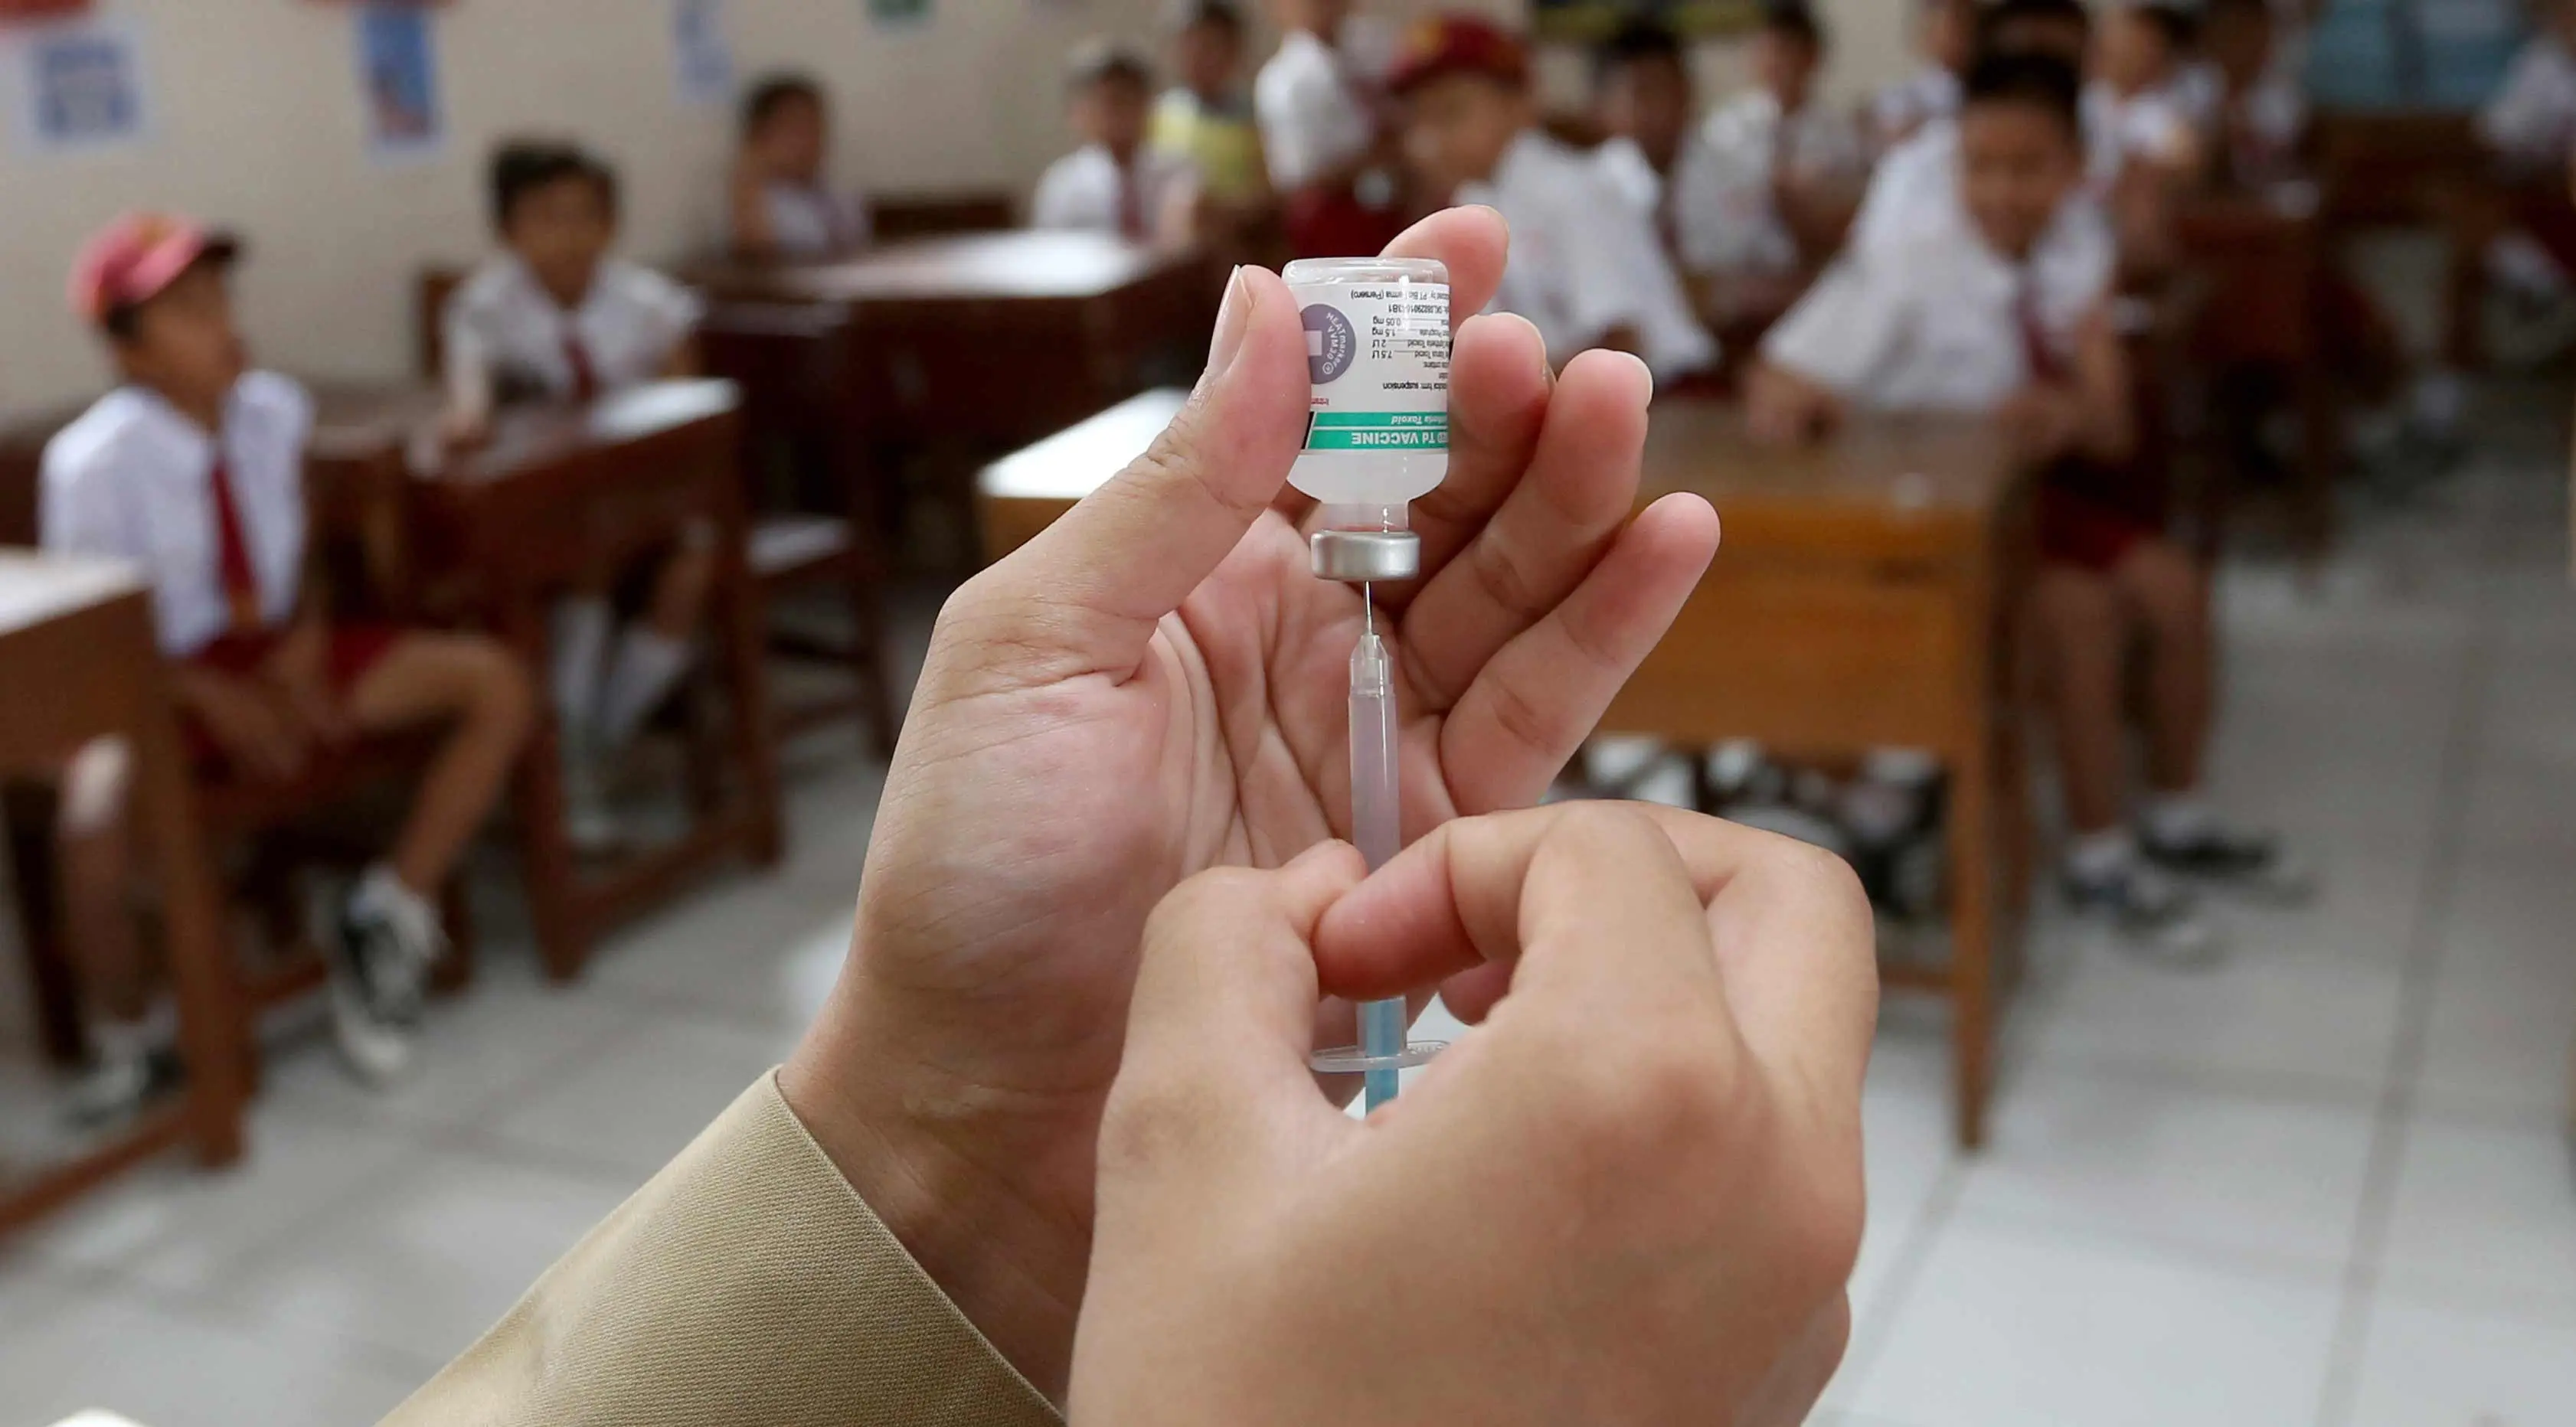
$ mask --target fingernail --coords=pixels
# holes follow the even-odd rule
[[[1242,348],[1248,328],[1253,300],[1247,292],[1241,267],[1237,266],[1231,272],[1217,318],[1206,370],[1201,385],[1222,375],[1230,366]]]

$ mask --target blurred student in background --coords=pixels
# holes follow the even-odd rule
[[[1871,102],[1871,142],[1881,154],[1910,138],[1928,123],[1955,117],[1960,102],[1960,74],[1970,61],[1977,23],[1974,0],[1915,0],[1915,47],[1921,63],[1905,78],[1883,88]]]
[[[1067,82],[1072,121],[1084,145],[1051,165],[1039,182],[1031,211],[1033,226],[1113,234],[1138,242],[1185,242],[1191,236],[1198,193],[1196,170],[1187,157],[1146,145],[1154,81],[1149,63],[1138,53],[1110,41],[1091,41],[1077,47],[1069,61]]]
[[[2088,177],[2106,193],[2126,184],[2156,183],[2171,191],[2185,190],[2199,182],[2203,154],[2191,103],[2182,82],[2186,61],[2196,41],[2198,11],[2176,0],[2122,0],[2110,7],[2101,24],[2095,77],[2083,97],[2089,153]]]
[[[2111,267],[2050,262],[2044,248],[2064,206],[2080,199],[2085,164],[2078,73],[2057,56],[1999,53],[1980,58],[1967,76],[1956,163],[1963,203],[1955,221],[1915,227],[1901,242],[1850,254],[1770,335],[1747,392],[1755,432],[1779,442],[1812,439],[1854,409],[1988,413],[2005,423],[2024,458],[2045,471],[2039,499],[2043,569],[2033,598],[2071,837],[2060,875],[2070,901],[2124,931],[2124,944],[2184,965],[2207,961],[2216,943],[2172,873],[2289,891],[2296,883],[2273,842],[2226,828],[2199,792],[2214,682],[2207,580],[2186,554],[2160,536],[2154,474],[2135,472],[2131,374],[2110,314]],[[2138,801],[2128,791],[2127,715],[2132,651],[2146,652],[2143,698],[2149,794]]]
[[[1711,284],[1715,307],[1729,319],[1777,317],[1805,286],[1806,277],[1844,244],[1868,175],[1865,149],[1855,123],[1816,93],[1827,51],[1826,32],[1804,0],[1770,0],[1750,45],[1754,84],[1707,117],[1700,153],[1710,172],[1690,185],[1715,196],[1693,209],[1680,237],[1684,266]]]
[[[1595,119],[1606,138],[1594,153],[1605,177],[1653,224],[1667,255],[1679,261],[1681,229],[1692,221],[1681,211],[1688,202],[1711,196],[1683,193],[1685,176],[1709,172],[1697,152],[1702,143],[1695,87],[1682,41],[1669,27],[1643,18],[1623,24],[1601,47],[1595,57]]]
[[[2485,357],[2483,301],[2489,276],[2501,282],[2507,295],[2527,310],[2563,303],[2576,267],[2576,202],[2570,202],[2576,161],[2576,0],[2532,0],[2536,31],[2516,58],[2499,93],[2478,116],[2477,130],[2487,150],[2489,173],[2483,190],[2464,193],[2461,230],[2454,242],[2449,346],[2453,362],[2466,367]]]
[[[1528,318],[1545,337],[1551,361],[1560,367],[1583,349],[1606,347],[1638,354],[1663,382],[1705,372],[1718,354],[1646,218],[1625,200],[1591,157],[1557,142],[1537,126],[1526,50],[1518,38],[1479,17],[1452,15],[1426,20],[1410,31],[1389,83],[1403,103],[1405,152],[1424,195],[1433,201],[1491,205],[1508,220],[1513,243],[1495,308]]]
[[[735,255],[757,261],[814,261],[849,254],[866,246],[871,238],[871,216],[862,198],[831,188],[828,165],[831,114],[821,84],[805,75],[781,74],[762,79],[749,90],[743,102],[739,142],[730,198],[730,243]]]
[[[1354,0],[1271,0],[1271,14],[1281,33],[1280,44],[1255,78],[1254,104],[1271,181],[1284,205],[1283,218],[1292,247],[1303,256],[1330,256],[1377,252],[1403,227],[1391,107],[1383,86],[1383,56],[1373,53],[1373,34],[1353,16]]]
[[[503,249],[480,266],[450,298],[444,322],[450,434],[462,442],[483,439],[495,404],[527,399],[584,404],[657,379],[693,375],[699,368],[694,332],[702,307],[696,296],[657,272],[612,256],[619,228],[619,181],[609,165],[574,145],[513,140],[499,148],[489,169],[492,216]],[[603,794],[607,766],[676,689],[689,668],[719,558],[713,529],[698,528],[634,570],[596,569],[554,611],[550,679],[564,766],[569,830],[583,848],[603,850],[626,840]],[[640,589],[639,616],[620,633],[616,594],[622,584]]]
[[[1184,161],[1197,175],[1201,233],[1241,243],[1254,237],[1274,216],[1274,202],[1257,122],[1242,78],[1245,43],[1244,18],[1234,0],[1183,0],[1174,10],[1170,44],[1175,81],[1157,100],[1149,126],[1149,144],[1153,151]]]
[[[487,637],[362,624],[333,612],[326,591],[307,575],[310,535],[303,477],[314,403],[292,379],[251,368],[228,286],[238,244],[178,217],[139,214],[115,223],[85,248],[72,282],[75,310],[105,338],[123,382],[47,445],[41,465],[40,524],[46,550],[121,559],[151,577],[156,630],[186,731],[203,765],[243,778],[289,782],[350,741],[429,726],[445,732],[395,842],[334,908],[331,1010],[336,1043],[359,1076],[381,1084],[408,1068],[421,1021],[427,972],[447,947],[437,900],[465,847],[496,801],[528,731],[532,702],[517,663]],[[94,1043],[100,1059],[77,1107],[91,1117],[113,1116],[148,1093],[154,1034],[142,1021],[149,995],[128,937],[101,943],[91,991],[104,1018]],[[75,801],[112,801],[122,778],[92,760],[70,788]],[[107,808],[67,809],[78,823],[95,824]]]
[[[2223,186],[2256,190],[2298,177],[2307,128],[2306,96],[2296,77],[2281,71],[2282,25],[2275,0],[2211,0],[2201,26],[2200,60],[2187,73],[2182,89],[2186,104],[2202,129],[2214,175]]]

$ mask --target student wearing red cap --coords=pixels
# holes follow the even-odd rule
[[[1478,17],[1444,16],[1423,21],[1408,33],[1389,85],[1403,102],[1405,154],[1428,198],[1495,207],[1511,225],[1512,251],[1494,308],[1524,316],[1540,330],[1557,365],[1588,348],[1607,347],[1635,353],[1663,380],[1703,372],[1716,363],[1717,345],[1702,326],[1650,222],[1592,159],[1550,138],[1536,124],[1527,53],[1519,38]]]
[[[313,403],[293,380],[251,368],[234,320],[228,275],[239,245],[181,218],[143,214],[118,220],[84,249],[71,286],[74,309],[104,335],[124,382],[47,445],[42,464],[40,519],[46,549],[127,560],[151,577],[158,634],[181,710],[207,757],[248,778],[294,779],[319,753],[357,738],[426,726],[444,726],[447,737],[393,846],[338,905],[331,1005],[336,1038],[354,1070],[373,1082],[394,1077],[409,1063],[427,970],[446,946],[434,897],[498,796],[531,724],[531,697],[524,675],[501,647],[483,637],[334,623],[320,589],[305,578],[309,525],[302,480]]]

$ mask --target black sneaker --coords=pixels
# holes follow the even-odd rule
[[[2120,947],[2163,966],[2199,971],[2217,966],[2225,957],[2217,936],[2188,893],[2153,868],[2133,863],[2106,876],[2090,877],[2068,870],[2061,873],[2061,885],[2068,902],[2078,914],[2106,921],[2119,935]]]
[[[2301,903],[2314,895],[2317,880],[2313,871],[2285,852],[2274,836],[2234,831],[2213,825],[2194,837],[2180,840],[2161,839],[2143,827],[2138,834],[2139,847],[2147,859],[2168,873],[2251,892],[2282,903]]]

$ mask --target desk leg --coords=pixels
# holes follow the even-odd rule
[[[126,670],[122,683],[140,694],[127,724],[136,749],[144,825],[165,890],[168,962],[179,1013],[181,1044],[188,1071],[191,1132],[200,1162],[210,1168],[230,1164],[242,1155],[243,1045],[250,1035],[224,930],[224,901],[200,834],[190,774],[180,748],[176,720],[159,669],[139,667]],[[138,633],[136,648],[151,649],[148,633]]]
[[[589,951],[589,930],[574,907],[578,872],[566,832],[558,730],[552,696],[540,693],[534,727],[513,787],[533,930],[550,979],[561,984],[579,977]],[[551,664],[550,636],[542,591],[515,587],[504,591],[497,610],[501,637],[542,686]]]
[[[732,737],[736,762],[744,780],[745,815],[752,821],[748,850],[756,867],[774,867],[784,854],[777,752],[777,734],[768,698],[766,678],[766,612],[759,588],[747,565],[744,532],[737,526],[729,536],[722,598],[727,620],[726,650],[733,717]]]
[[[1982,729],[1971,751],[1953,767],[1949,833],[1953,874],[1950,966],[1957,1137],[1963,1150],[1982,1147],[1991,1055],[1994,983],[1992,959],[1996,874],[1993,860],[1996,830],[1991,742]]]

